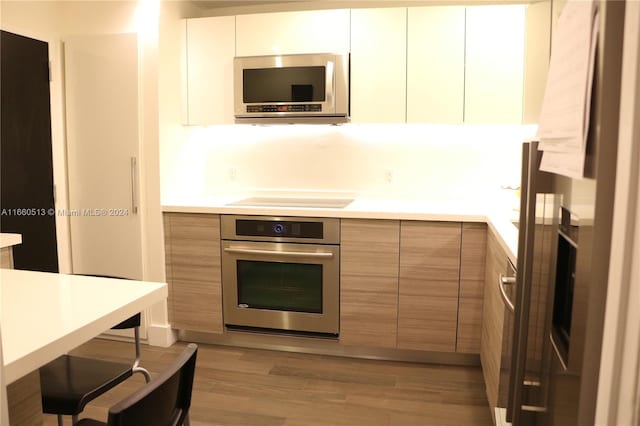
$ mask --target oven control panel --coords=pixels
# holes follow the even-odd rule
[[[340,220],[335,218],[295,217],[255,216],[221,215],[221,239],[226,240],[293,242],[329,244],[340,244]]]
[[[236,235],[241,236],[278,237],[301,238],[323,239],[323,222],[304,222],[283,220],[281,221],[272,221],[256,220],[238,219],[236,222]]]

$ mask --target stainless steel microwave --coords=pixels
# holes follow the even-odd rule
[[[342,123],[349,121],[349,56],[338,54],[298,54],[296,55],[283,55],[238,57],[234,58],[234,100],[235,118],[237,123],[309,122]]]

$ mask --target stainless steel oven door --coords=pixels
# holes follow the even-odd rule
[[[226,325],[256,327],[283,330],[338,334],[339,330],[339,246],[333,245],[295,244],[262,242],[222,241],[222,271],[224,320]]]

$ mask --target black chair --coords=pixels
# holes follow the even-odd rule
[[[174,362],[149,383],[131,395],[110,408],[107,424],[93,419],[81,419],[76,426],[164,426],[189,425],[189,414],[197,353],[197,345],[189,344]]]
[[[63,426],[63,415],[72,415],[72,424],[76,424],[79,415],[84,409],[87,403],[106,392],[130,377],[135,373],[142,373],[147,383],[151,380],[150,373],[139,365],[141,356],[139,329],[141,322],[141,314],[138,313],[113,327],[110,329],[134,329],[135,359],[132,364],[115,362],[70,355],[62,355],[39,369],[40,377],[43,413],[58,415],[58,425]]]

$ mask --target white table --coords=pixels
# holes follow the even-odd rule
[[[5,248],[21,244],[22,240],[21,234],[7,233],[0,233],[0,248]]]
[[[28,376],[50,361],[82,344],[129,317],[166,298],[168,293],[166,283],[157,283],[16,270],[0,269],[0,323],[2,328],[3,370],[5,383],[9,385]],[[9,413],[13,414],[11,406],[11,392],[9,392]]]

